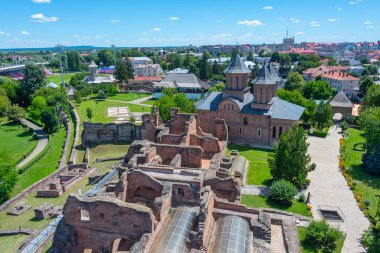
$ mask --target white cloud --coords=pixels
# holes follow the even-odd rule
[[[177,17],[171,17],[168,19],[173,20],[179,20],[181,18]]]
[[[144,33],[140,33],[145,36],[146,35],[148,34],[146,32],[142,32]]]
[[[121,21],[117,19],[114,19],[109,21],[112,23],[119,23]]]
[[[294,23],[300,23],[301,21],[299,19],[295,18],[290,18],[290,20]]]
[[[310,23],[311,27],[319,27],[320,25],[321,24],[317,21],[311,21]]]
[[[45,22],[55,22],[59,19],[56,17],[47,17],[41,13],[39,13],[31,15],[31,18],[35,21],[40,23]]]
[[[334,22],[338,19],[334,18],[329,18],[328,21],[330,22]]]
[[[373,23],[370,21],[366,21],[362,24],[367,25],[369,25]]]
[[[157,32],[161,30],[160,28],[153,28],[153,31],[157,31]]]
[[[80,38],[82,36],[78,35],[75,35],[72,37],[76,38]]]
[[[342,11],[343,9],[339,7],[337,7],[337,11]]]
[[[5,35],[6,33],[2,31],[0,31],[0,35]]]
[[[377,27],[375,25],[370,25],[366,27],[372,29],[375,28]]]
[[[51,0],[31,0],[35,3],[51,3]]]
[[[294,34],[299,35],[304,35],[306,33],[302,32],[297,32]]]
[[[261,9],[265,10],[271,10],[274,8],[271,6],[266,6]]]
[[[21,31],[20,34],[26,36],[31,35],[31,33],[27,31],[23,30],[25,31]]]
[[[349,1],[350,6],[351,5],[355,5],[358,4],[364,0],[351,0],[353,1]]]
[[[246,20],[244,21],[240,21],[237,23],[241,25],[252,26],[261,26],[264,24],[261,21],[257,20]]]

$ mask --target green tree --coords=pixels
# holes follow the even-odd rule
[[[68,66],[67,66],[69,71],[80,71],[81,67],[80,56],[78,52],[76,51],[71,51],[67,53],[67,60]]]
[[[329,103],[325,103],[322,99],[317,107],[316,111],[312,120],[312,122],[313,126],[320,130],[331,127],[333,123],[333,113],[331,105]]]
[[[23,98],[26,104],[29,105],[31,100],[31,95],[38,89],[45,86],[46,82],[45,75],[45,73],[43,69],[40,65],[32,64],[27,64],[25,70],[25,77],[22,83]]]
[[[365,97],[369,88],[370,87],[375,84],[372,78],[368,76],[365,76],[360,79],[360,83],[358,96],[361,98]]]
[[[11,105],[9,108],[8,116],[10,120],[14,121],[19,123],[20,122],[22,118],[24,118],[26,113],[24,108],[20,107],[17,105]]]
[[[6,77],[1,77],[0,75],[0,89],[4,90],[6,93],[6,95],[12,103],[18,103],[20,100],[21,89],[20,88],[20,83],[10,78]]]
[[[363,76],[370,75],[374,75],[378,74],[378,67],[373,65],[369,65],[365,66],[365,68],[362,73]]]
[[[317,81],[312,81],[306,82],[303,89],[303,93],[304,97],[308,99],[321,100],[327,100],[331,98],[333,91],[333,89],[328,82],[320,80],[315,80]]]
[[[51,107],[48,107],[44,109],[41,114],[41,121],[44,125],[44,130],[47,134],[51,134],[57,131],[58,129],[59,123],[59,119],[55,110]]]
[[[117,80],[121,83],[125,83],[128,82],[129,79],[133,79],[134,77],[134,69],[130,61],[128,60],[126,61],[120,60],[118,61],[117,61],[115,70],[114,75]]]
[[[254,59],[252,51],[249,51],[247,58],[247,61],[252,61],[253,63]]]
[[[93,113],[91,108],[86,108],[86,113],[87,117],[91,123],[92,116],[93,118]]]
[[[99,90],[98,93],[97,98],[100,99],[106,99],[107,98],[107,94],[102,90]]]
[[[342,236],[340,232],[336,229],[331,226],[324,220],[317,221],[313,220],[309,225],[309,226],[306,231],[306,240],[310,243],[317,249],[322,251],[323,252],[333,252],[336,248],[338,239]]]
[[[284,89],[290,91],[292,91],[297,90],[302,91],[304,84],[304,79],[302,75],[297,72],[291,72],[288,77],[287,80],[284,85]]]
[[[46,108],[47,104],[47,103],[44,97],[40,96],[35,96],[37,97],[34,97],[31,104],[28,108],[28,111],[31,118],[38,121],[40,118],[42,111]]]
[[[271,57],[271,61],[270,59],[271,62],[275,62],[279,63],[280,61],[280,56],[279,52],[274,52]]]
[[[200,79],[204,80],[208,80],[208,79],[210,76],[210,65],[208,61],[208,54],[204,50],[200,64],[199,71],[199,75]]]
[[[281,179],[273,182],[270,187],[269,193],[271,198],[276,201],[284,205],[291,205],[292,201],[297,193],[297,189],[292,183],[287,181],[283,179]]]
[[[183,59],[181,55],[177,53],[169,53],[167,56],[167,60],[169,63],[169,69],[174,69],[183,67]]]
[[[105,66],[109,66],[113,64],[114,60],[114,56],[112,51],[104,49],[98,52],[98,61],[99,65],[101,63]]]
[[[332,57],[328,57],[327,67],[328,66],[337,66],[338,65],[336,60]]]
[[[4,116],[6,115],[8,111],[10,106],[11,106],[11,103],[7,96],[1,95],[0,96],[0,117]]]
[[[269,157],[268,159],[270,170],[272,176],[275,180],[284,179],[288,181],[293,183],[296,187],[302,187],[306,184],[307,180],[307,176],[309,172],[315,169],[316,165],[310,163],[311,159],[307,152],[309,144],[306,141],[306,136],[304,131],[302,127],[298,126],[293,126],[290,130],[282,134],[278,143],[275,147],[275,154]]]
[[[224,90],[225,88],[225,87],[224,83],[217,83],[215,86],[211,87],[208,91],[210,92],[215,91],[220,92]]]
[[[289,55],[290,54],[280,54],[279,69],[279,75],[282,77],[287,77],[289,72],[290,72],[292,63],[291,58]]]
[[[380,86],[378,85],[371,85],[368,89],[365,96],[363,100],[363,104],[362,105],[364,109],[371,107],[379,107],[380,105]]]
[[[10,194],[17,181],[17,173],[15,167],[14,160],[13,162],[11,158],[4,150],[0,152],[0,204],[1,204],[8,200],[10,196]]]

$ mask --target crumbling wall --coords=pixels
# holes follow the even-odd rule
[[[237,181],[235,179],[231,178],[227,178],[223,179],[215,177],[216,178],[209,178],[204,180],[204,184],[205,186],[210,185],[212,190],[215,194],[217,197],[225,199],[231,202],[235,202],[240,196],[240,188]]]
[[[63,253],[69,252],[80,253],[86,249],[90,249],[94,252],[112,252],[113,246],[118,246],[120,250],[127,251],[147,233],[152,233],[156,221],[151,210],[149,208],[129,203],[123,202],[114,198],[104,197],[81,197],[75,194],[71,194],[68,199],[63,210],[64,217],[61,221],[54,236],[53,245],[53,249]]]
[[[155,144],[151,144],[156,147],[157,151],[157,155],[158,155],[162,158],[163,164],[168,165],[169,165],[172,160],[177,154],[181,154],[181,166],[184,167],[197,168],[201,167],[201,160],[203,152],[202,148],[198,146],[179,146],[173,145]]]

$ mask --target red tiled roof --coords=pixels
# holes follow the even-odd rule
[[[151,77],[147,76],[149,77],[143,76],[135,76],[134,79],[134,81],[146,81],[157,82],[162,81],[162,77],[156,76],[149,76]]]
[[[331,79],[340,80],[351,81],[355,81],[360,80],[352,75],[342,71],[334,70],[336,71],[331,71],[325,72],[321,74],[322,77]]]
[[[350,67],[344,66],[330,66],[322,65],[316,68],[310,68],[302,72],[304,73],[302,74],[309,75],[313,78],[315,78],[321,75],[326,72],[334,71],[338,71],[342,72],[348,69]]]

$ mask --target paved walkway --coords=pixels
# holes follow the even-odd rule
[[[317,166],[316,170],[310,173],[309,176],[311,183],[308,190],[311,192],[311,201],[313,216],[317,219],[322,219],[318,211],[318,206],[336,206],[340,208],[344,216],[344,222],[340,225],[341,230],[346,233],[346,237],[342,251],[346,253],[357,253],[366,251],[360,245],[359,240],[363,231],[369,227],[369,222],[359,208],[353,194],[338,167],[339,155],[339,140],[342,136],[337,132],[341,130],[334,127],[330,129],[329,134],[326,138],[309,137],[308,142],[310,143],[309,150],[312,160]]]
[[[147,97],[141,98],[134,100],[130,101],[116,100],[106,99],[106,101],[114,102],[118,102],[122,103],[131,104],[142,105],[148,107],[152,107],[152,105],[146,104],[140,104],[143,102],[149,100],[153,98],[153,96],[149,96]]]
[[[21,123],[26,126],[32,129],[37,133],[38,141],[37,145],[36,146],[32,152],[23,160],[18,164],[17,164],[16,168],[18,169],[22,167],[29,162],[39,154],[45,148],[48,143],[48,138],[46,134],[42,129],[41,127],[37,126],[31,122],[25,119],[21,119]]]
[[[241,194],[254,195],[268,196],[269,194],[269,187],[265,186],[247,185],[245,185],[241,187]]]

